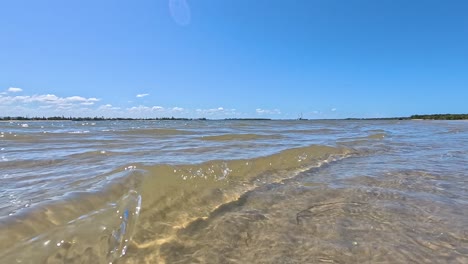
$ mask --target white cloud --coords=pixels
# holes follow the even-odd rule
[[[140,98],[150,95],[146,93],[147,94],[137,94],[136,97],[139,98]]]
[[[118,114],[127,116],[136,117],[136,118],[141,117],[166,117],[175,115],[180,116],[185,115],[182,117],[194,117],[193,112],[185,110],[184,108],[178,107],[173,107],[151,106],[139,105],[127,108],[126,107],[126,112],[119,112]]]
[[[18,95],[13,92],[4,90],[6,91],[0,94],[0,110],[1,116],[53,116],[57,115],[74,116],[80,117],[89,116],[124,117],[142,118],[151,117],[178,117],[199,118],[203,117],[210,118],[252,117],[252,113],[244,113],[232,108],[228,108],[221,106],[210,108],[200,108],[198,109],[184,108],[180,106],[138,105],[131,107],[125,101],[121,107],[115,106],[107,102],[99,103],[104,100],[94,97],[86,97],[78,95],[66,96],[59,96],[52,93],[48,94],[38,94],[30,95],[20,94]],[[261,115],[277,115],[281,114],[281,110],[275,109],[270,110],[258,108],[255,113]]]
[[[271,110],[258,108],[256,109],[256,113],[261,115],[266,114],[273,114],[277,115],[282,113],[281,112],[279,109],[275,109]]]
[[[234,117],[238,117],[242,115],[241,113],[237,112],[237,110],[235,109],[229,109],[222,107],[217,107],[219,108],[201,109],[197,109],[195,110],[197,118],[198,117],[204,117],[219,118]]]
[[[0,96],[0,102],[7,103],[22,103],[26,104],[28,103],[51,104],[61,105],[78,103],[90,105],[100,100],[96,98],[85,98],[80,96],[64,97],[59,97],[53,94],[46,94],[44,95],[20,96]]]
[[[20,88],[10,87],[8,90],[8,92],[16,93],[17,92],[21,92],[24,90]]]
[[[98,108],[101,109],[111,109],[112,107],[112,105],[110,104],[105,104],[107,105],[102,105]]]
[[[150,107],[148,106],[141,105],[137,106],[134,106],[126,109],[133,112],[149,112],[158,111],[158,112],[162,111],[166,112],[177,111],[181,111],[184,109],[176,107],[175,107],[171,109],[167,109],[161,106],[154,106]]]
[[[331,111],[334,112],[338,109],[336,108],[332,108]]]
[[[38,107],[41,109],[49,109],[53,108],[53,105],[42,105]]]
[[[74,106],[71,104],[61,104],[63,105],[59,105],[58,104],[57,109],[62,110],[68,110],[72,108]]]
[[[0,105],[7,107],[12,108],[12,106],[16,106],[20,105],[24,106],[23,110],[29,108],[28,115],[33,115],[40,114],[33,109],[49,109],[49,111],[62,110],[70,110],[72,109],[81,111],[87,109],[82,106],[89,106],[94,105],[94,103],[101,100],[93,97],[87,98],[80,96],[60,97],[53,94],[31,95],[16,96],[6,95],[0,95]],[[71,112],[73,114],[77,114],[72,111]],[[20,114],[21,112],[17,113]]]
[[[138,106],[134,106],[130,108],[127,108],[128,111],[135,112],[141,112],[150,111],[151,109],[151,107],[149,107],[140,105]]]
[[[70,96],[72,97],[68,97],[64,98],[65,101],[74,102],[91,103],[93,103],[99,101],[99,99],[95,98],[86,98],[79,96]]]
[[[107,105],[102,105],[98,107],[98,110],[106,111],[106,112],[110,110],[118,110],[122,108],[118,107],[115,107],[110,104],[105,104]]]
[[[219,108],[203,109],[196,109],[196,112],[203,113],[210,113],[223,112],[226,110],[222,107],[217,107]]]

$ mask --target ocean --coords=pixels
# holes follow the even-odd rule
[[[0,263],[468,263],[468,121],[367,120],[169,120],[163,121],[30,121],[0,122]]]

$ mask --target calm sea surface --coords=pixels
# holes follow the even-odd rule
[[[237,121],[232,121],[0,122],[0,263],[468,263],[468,121]]]

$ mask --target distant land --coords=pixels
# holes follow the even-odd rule
[[[22,117],[20,116],[16,117],[12,117],[9,116],[5,117],[0,117],[0,121],[57,121],[120,121],[143,120],[208,120],[205,118],[178,118],[172,117],[150,118],[122,118],[118,117],[114,118],[98,117],[67,117],[63,116],[41,117]]]
[[[185,121],[192,120],[210,120],[206,118],[178,118],[172,117],[150,118],[119,118],[93,117],[67,117],[63,116],[41,117],[24,117],[18,116],[14,117],[10,116],[0,117],[0,121],[124,121],[147,120],[149,121],[154,120],[181,120]],[[408,117],[398,117],[376,118],[349,118],[337,119],[340,120],[468,120],[468,114],[430,114],[426,115],[412,115]],[[268,118],[226,118],[223,120],[239,120],[254,121],[273,120]],[[300,118],[298,120],[310,120]],[[310,119],[313,120],[318,120],[316,119]]]
[[[413,115],[409,118],[413,119],[417,119],[434,120],[467,120],[468,118],[468,114],[433,114],[431,115]]]
[[[412,115],[408,117],[398,117],[378,118],[346,118],[346,120],[468,120],[468,114],[428,114],[426,115]]]

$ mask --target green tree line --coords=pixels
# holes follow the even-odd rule
[[[128,120],[206,120],[206,118],[200,118],[196,119],[186,118],[165,117],[157,118],[116,118],[94,117],[67,117],[63,116],[43,117],[29,117],[15,116],[11,117],[10,115],[5,117],[0,117],[0,120],[7,121],[15,120],[16,121],[48,121],[46,120],[55,121],[104,121],[109,120],[113,121]]]
[[[429,115],[413,115],[409,118],[413,119],[417,119],[434,120],[467,120],[468,118],[468,114],[431,114]]]

